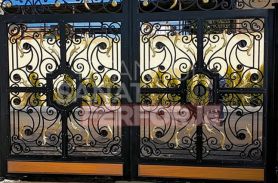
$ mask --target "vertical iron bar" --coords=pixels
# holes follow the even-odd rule
[[[196,159],[198,163],[201,163],[202,161],[202,155],[203,143],[202,138],[203,130],[202,123],[199,121],[196,122],[198,123],[197,126],[196,133],[197,137],[196,146]],[[197,106],[197,120],[198,118],[198,110],[199,110]],[[203,106],[202,107],[203,109]]]
[[[197,62],[195,68],[195,69],[199,71],[203,69],[204,69],[203,51],[203,47],[204,29],[204,20],[202,19],[198,19],[197,22]],[[198,105],[197,107],[197,126],[196,133],[197,137],[196,146],[196,158],[197,162],[201,162],[202,160],[202,155],[203,143],[202,138],[203,132],[202,125],[202,121],[198,121],[201,120],[198,116]],[[194,70],[193,73],[194,75]]]
[[[65,69],[66,65],[66,28],[65,23],[59,23],[60,40],[60,63],[59,67],[62,67],[60,68]]]
[[[61,70],[65,70],[66,68],[66,28],[65,23],[59,23],[60,41],[60,55],[61,59],[60,62],[60,66]],[[68,111],[63,111],[61,112],[62,130],[62,156],[63,158],[67,158],[68,154],[68,136],[67,123]]]
[[[275,3],[274,6],[275,8],[273,24],[274,29],[272,30],[274,43],[274,54],[273,61],[275,65],[274,67],[275,69],[274,74],[275,72],[274,87],[274,94],[276,93],[274,100],[276,103],[278,100],[278,93],[277,95],[278,89],[277,81],[278,75],[278,66],[277,62],[278,56],[278,34],[277,36],[278,28],[278,3]],[[275,164],[274,181],[275,179],[277,183],[278,181],[278,128],[277,122],[278,120],[278,115],[277,110],[278,112],[278,107],[274,102],[274,108],[275,120],[273,129],[275,129],[276,139],[275,144],[276,146],[275,151],[276,149],[275,154],[274,156],[276,161],[275,160]]]
[[[121,82],[122,88],[121,107],[122,115],[121,121],[122,133],[122,157],[124,162],[123,169],[123,175],[125,179],[131,179],[131,160],[129,156],[130,156],[131,147],[130,146],[131,142],[130,133],[130,126],[129,121],[126,121],[125,117],[122,116],[128,116],[130,115],[125,113],[130,110],[130,101],[124,96],[127,96],[131,94],[130,82],[129,73],[132,69],[132,61],[130,58],[130,48],[131,46],[129,41],[130,23],[128,16],[124,16],[124,18],[121,23],[121,39],[122,37],[121,44],[121,64],[122,62],[121,69]],[[129,13],[129,7],[130,1],[123,1],[123,14],[128,15]],[[126,90],[122,89],[125,88]]]
[[[1,168],[0,177],[1,179],[5,177],[7,173],[7,159],[9,155],[10,151],[10,131],[9,110],[9,95],[8,91],[9,75],[8,64],[9,66],[8,59],[8,39],[7,26],[6,22],[1,22],[0,25],[0,55],[1,77],[0,81],[1,93],[0,100],[1,106],[1,110],[0,115],[1,113],[0,119],[1,117],[0,126],[0,137],[1,149],[0,147],[1,157],[0,161],[1,163]]]
[[[129,1],[129,15],[128,13],[129,21],[129,35],[128,33],[129,39],[129,56],[131,63],[132,78],[131,81],[132,86],[131,89],[131,96],[132,100],[133,116],[132,118],[133,124],[130,125],[130,138],[131,142],[130,147],[131,148],[130,153],[130,162],[131,160],[130,169],[131,173],[130,175],[132,180],[138,177],[138,165],[140,157],[140,125],[139,127],[140,121],[140,102],[139,98],[140,94],[137,89],[139,89],[140,85],[140,28],[140,22],[138,18],[139,16],[139,1]]]
[[[2,146],[2,148],[0,148],[0,180],[1,182],[4,178],[5,174],[5,160],[4,156],[5,152],[5,146]],[[0,24],[0,36],[1,34],[0,41],[0,58],[2,58],[5,53],[2,51],[4,50],[3,47],[5,45],[4,40],[3,38],[5,37],[4,30],[5,25],[2,21]],[[0,143],[3,144],[5,140],[4,141],[5,137],[4,132],[3,130],[4,128],[3,126],[5,121],[3,120],[3,116],[2,112],[1,113],[0,132]],[[3,90],[4,86],[2,85],[4,84],[2,78],[0,81],[1,93],[3,94],[4,91]],[[3,59],[1,59],[0,62],[1,67],[3,67],[4,64]],[[2,110],[3,109],[2,104],[2,96],[0,99],[1,106],[1,112]]]
[[[202,19],[198,19],[197,22],[197,61],[196,66],[199,71],[201,69],[204,68],[203,51],[203,46],[204,30],[204,20]]]

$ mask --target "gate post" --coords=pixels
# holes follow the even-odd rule
[[[9,151],[8,142],[7,144],[8,138],[8,134],[7,136],[8,130],[8,121],[6,120],[7,114],[6,112],[8,103],[6,103],[8,99],[6,98],[8,97],[7,92],[6,85],[8,82],[8,70],[7,53],[8,55],[7,46],[8,42],[7,41],[7,35],[8,37],[6,24],[3,17],[0,17],[0,65],[1,71],[0,78],[1,76],[0,83],[0,181],[4,179],[6,177],[7,171],[7,152]]]
[[[266,141],[265,139],[266,147],[265,170],[265,182],[268,183],[276,182],[277,178],[277,161],[278,157],[277,150],[277,138],[278,138],[277,134],[278,130],[277,131],[278,124],[277,126],[278,118],[277,109],[278,93],[277,95],[278,87],[277,83],[278,75],[278,63],[276,63],[278,56],[277,52],[278,38],[277,34],[278,28],[277,29],[278,23],[278,3],[274,3],[275,10],[269,10],[271,11],[269,15],[270,17],[267,25],[266,25],[269,30],[270,34],[268,41],[269,41],[269,49],[268,54],[269,62],[269,81],[267,81],[269,85],[268,100],[268,113],[269,117],[267,122],[266,135]]]
[[[0,145],[1,143],[0,150],[0,180],[1,182],[4,178],[4,165],[5,167],[4,163],[5,161],[4,157],[4,153],[3,149],[4,151],[3,142],[5,137],[4,136],[2,132],[3,132],[3,121],[0,120]],[[3,52],[3,29],[4,25],[3,27],[3,22],[0,22],[0,63],[2,63],[3,62],[1,58],[1,57],[4,53]],[[2,93],[2,83],[0,79],[0,90]],[[0,105],[1,103],[1,98],[0,100]],[[1,105],[0,108],[1,110]]]
[[[6,19],[3,15],[1,18],[0,16],[0,67],[1,71],[0,78],[1,76],[0,83],[0,151],[1,155],[0,160],[0,178],[4,179],[7,175],[7,168],[8,170],[7,160],[10,150],[10,136],[9,111],[9,95],[8,91],[9,75],[8,51],[8,31]]]
[[[274,3],[273,6],[275,7],[274,14],[274,20],[273,31],[274,45],[273,43],[274,49],[273,59],[275,66],[275,76],[276,80],[274,81],[277,81],[278,75],[278,64],[276,63],[278,58],[278,34],[277,36],[278,28],[278,3]],[[275,173],[276,183],[278,180],[278,128],[277,121],[278,123],[278,116],[277,114],[278,108],[276,103],[274,108],[274,114],[276,115],[274,119],[275,119],[275,125],[274,125],[276,137],[275,139],[276,147],[276,152],[275,150],[276,156],[273,157],[276,157],[274,163],[275,161],[274,175]],[[278,95],[277,93],[278,89],[277,84],[276,82],[275,89],[275,96],[274,101],[277,102],[278,102]]]

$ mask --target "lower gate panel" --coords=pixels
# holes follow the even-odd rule
[[[199,179],[204,179],[223,180],[246,181],[263,181],[264,179],[264,169],[244,168],[232,168],[210,167],[203,167],[185,166],[181,166],[147,165],[139,165],[139,176],[146,177],[155,177],[172,178],[176,178]]]
[[[8,173],[14,173],[35,174],[61,174],[90,175],[123,176],[123,164],[116,164],[94,163],[79,163],[57,162],[46,162],[14,161],[8,161]]]

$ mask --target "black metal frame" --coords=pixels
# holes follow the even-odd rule
[[[139,112],[140,102],[137,91],[140,81],[140,67],[134,68],[134,62],[140,60],[140,22],[181,20],[185,17],[189,19],[197,20],[200,27],[202,27],[204,21],[208,19],[220,19],[255,18],[259,17],[265,19],[266,34],[265,41],[269,43],[265,45],[265,50],[268,50],[265,56],[267,72],[265,76],[267,83],[267,90],[259,89],[257,90],[266,94],[265,101],[268,101],[264,118],[268,120],[265,124],[265,144],[266,154],[264,163],[265,171],[265,182],[273,182],[275,175],[275,162],[273,161],[277,155],[275,150],[276,144],[275,133],[277,133],[276,127],[277,115],[277,107],[275,103],[278,94],[274,94],[278,87],[275,83],[277,76],[277,65],[275,61],[277,58],[277,37],[275,33],[277,29],[277,6],[274,14],[274,10],[226,10],[204,11],[195,11],[189,12],[183,11],[140,13],[138,10],[138,1],[124,1],[122,5],[123,9],[121,13],[116,13],[112,15],[108,13],[90,14],[80,14],[76,15],[64,14],[59,15],[59,20],[55,14],[27,15],[16,14],[10,15],[0,16],[0,56],[1,54],[0,64],[2,73],[0,83],[1,99],[1,116],[0,131],[1,155],[0,164],[1,169],[0,176],[3,177],[7,176],[7,161],[11,159],[30,160],[41,160],[42,157],[46,161],[59,161],[98,162],[115,162],[124,163],[124,178],[129,179],[138,178],[138,164],[142,164],[193,165],[206,165],[204,166],[218,165],[223,166],[223,164],[210,161],[203,163],[188,160],[184,161],[177,159],[170,160],[152,159],[144,159],[140,157],[140,122],[134,113],[133,118],[135,124],[130,126],[123,124],[122,129],[122,146],[127,148],[122,148],[122,158],[98,158],[86,158],[82,159],[78,158],[60,159],[56,157],[31,156],[15,157],[9,155],[10,140],[9,113],[8,115],[9,105],[9,93],[10,89],[8,85],[9,69],[7,62],[8,56],[7,24],[13,22],[44,23],[53,22],[57,23],[62,27],[68,22],[72,22],[76,21],[78,16],[78,22],[95,21],[112,21],[121,22],[122,48],[121,52],[123,65],[122,68],[123,73],[127,69],[132,72],[133,79],[131,81],[126,74],[121,75],[121,82],[128,86],[132,83],[137,83],[138,85],[127,89],[131,95],[132,103],[126,99],[121,99],[121,105],[135,105],[134,110]],[[198,43],[198,52],[197,56],[198,64],[203,65],[203,29],[198,29],[197,35]],[[171,93],[173,89],[141,89],[141,93]],[[243,94],[257,91],[253,90],[251,91],[244,89],[231,89],[232,92]],[[224,166],[238,167],[237,162],[230,162]],[[226,92],[228,89],[220,89],[216,92]],[[67,130],[67,126],[63,125],[64,135]],[[61,46],[61,52],[65,52],[66,48]],[[64,144],[63,149],[66,154],[67,148]],[[67,136],[63,137],[66,143]],[[276,47],[274,51],[274,43]],[[124,67],[125,65],[129,68]]]

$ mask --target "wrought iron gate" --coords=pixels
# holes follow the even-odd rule
[[[269,147],[273,145],[271,123],[274,119],[274,101],[269,100],[274,96],[274,92],[273,34],[273,11],[269,2],[221,1],[183,1],[141,0],[135,1],[113,0],[67,2],[58,0],[49,2],[14,1],[2,0],[1,9],[5,14],[1,18],[1,67],[3,71],[1,82],[1,109],[2,155],[2,175],[22,173],[73,174],[122,176],[127,178],[144,177],[155,177],[234,180],[270,180],[274,170]]]

